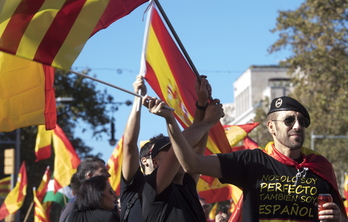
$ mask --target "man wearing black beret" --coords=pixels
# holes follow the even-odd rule
[[[296,100],[290,97],[283,96],[272,100],[267,117],[267,129],[274,139],[264,149],[244,150],[229,153],[204,156],[194,153],[183,136],[172,112],[163,108],[154,113],[165,118],[172,146],[177,157],[186,173],[197,173],[219,178],[220,182],[236,185],[243,190],[243,200],[241,216],[236,221],[348,221],[341,196],[338,191],[336,179],[331,163],[325,158],[312,150],[302,147],[305,137],[305,129],[310,125],[310,115],[304,106]],[[331,194],[333,201],[323,205],[324,210],[318,212],[317,201],[319,194]],[[224,115],[221,104],[212,102],[207,108],[206,114],[220,109],[220,117]],[[195,127],[201,127],[198,123]]]

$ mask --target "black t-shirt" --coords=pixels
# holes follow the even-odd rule
[[[243,190],[244,197],[242,211],[242,215],[243,221],[251,222],[254,221],[290,221],[318,221],[318,214],[316,205],[318,193],[331,193],[336,203],[338,199],[333,189],[329,183],[311,171],[312,170],[299,169],[301,176],[296,180],[297,169],[293,167],[285,165],[276,160],[259,149],[254,150],[246,150],[223,154],[218,154],[221,167],[222,177],[219,182],[233,184],[239,187]]]
[[[69,222],[115,222],[119,221],[118,215],[116,214],[112,211],[99,209],[93,210],[83,211],[79,211],[75,209],[74,208],[68,216],[66,221]]]
[[[134,176],[133,180],[128,184],[127,185],[125,181],[123,176],[122,174],[121,181],[120,197],[121,211],[121,216],[120,214],[121,221],[136,222],[140,222],[144,221],[142,216],[141,203],[141,196],[143,188],[145,181],[145,176],[144,176],[139,168],[135,175]],[[129,213],[127,219],[128,220],[124,220],[124,216],[127,209],[127,205],[129,206],[132,201],[134,201],[133,205],[129,207]],[[136,195],[135,202],[133,198]]]
[[[183,179],[183,185],[180,185],[172,183],[160,194],[156,196],[155,186],[156,188],[156,181],[157,169],[150,175],[146,176],[146,182],[144,186],[143,193],[143,206],[142,210],[145,221],[154,222],[193,222],[198,221],[202,222],[206,221],[205,215],[202,207],[199,200],[196,188],[196,183],[190,175],[186,174]]]

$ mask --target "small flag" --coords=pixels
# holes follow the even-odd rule
[[[120,195],[120,191],[121,171],[121,167],[123,156],[122,157],[123,147],[123,135],[122,137],[119,141],[112,154],[108,161],[107,165],[108,171],[111,176],[109,179],[110,184],[113,189],[116,193],[118,195]]]
[[[13,214],[18,211],[21,207],[24,201],[26,194],[26,190],[28,182],[27,177],[25,162],[23,162],[20,168],[18,175],[17,182],[15,186],[12,191],[8,194],[4,201],[4,202],[0,208],[0,220],[2,220],[6,217],[11,214]]]

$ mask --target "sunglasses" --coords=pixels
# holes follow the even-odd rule
[[[300,126],[306,128],[308,127],[310,123],[308,119],[304,117],[300,117],[296,118],[294,116],[290,116],[288,117],[287,117],[283,120],[271,120],[274,121],[283,121],[284,123],[287,127],[291,127],[295,124],[296,120],[298,121]]]

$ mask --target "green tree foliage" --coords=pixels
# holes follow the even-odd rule
[[[347,76],[348,64],[348,53],[347,49],[348,33],[347,25],[348,17],[348,2],[345,0],[307,0],[302,3],[298,9],[291,11],[280,11],[277,20],[276,28],[271,31],[279,34],[279,38],[270,48],[271,53],[283,50],[291,50],[291,56],[281,63],[288,66],[293,79],[295,89],[292,95],[305,104],[308,109],[311,116],[311,125],[307,131],[307,138],[311,138],[309,133],[313,132],[316,135],[347,135],[348,127],[348,80]],[[314,149],[326,157],[333,163],[339,181],[342,185],[343,172],[348,172],[348,139],[315,139],[315,143]]]

